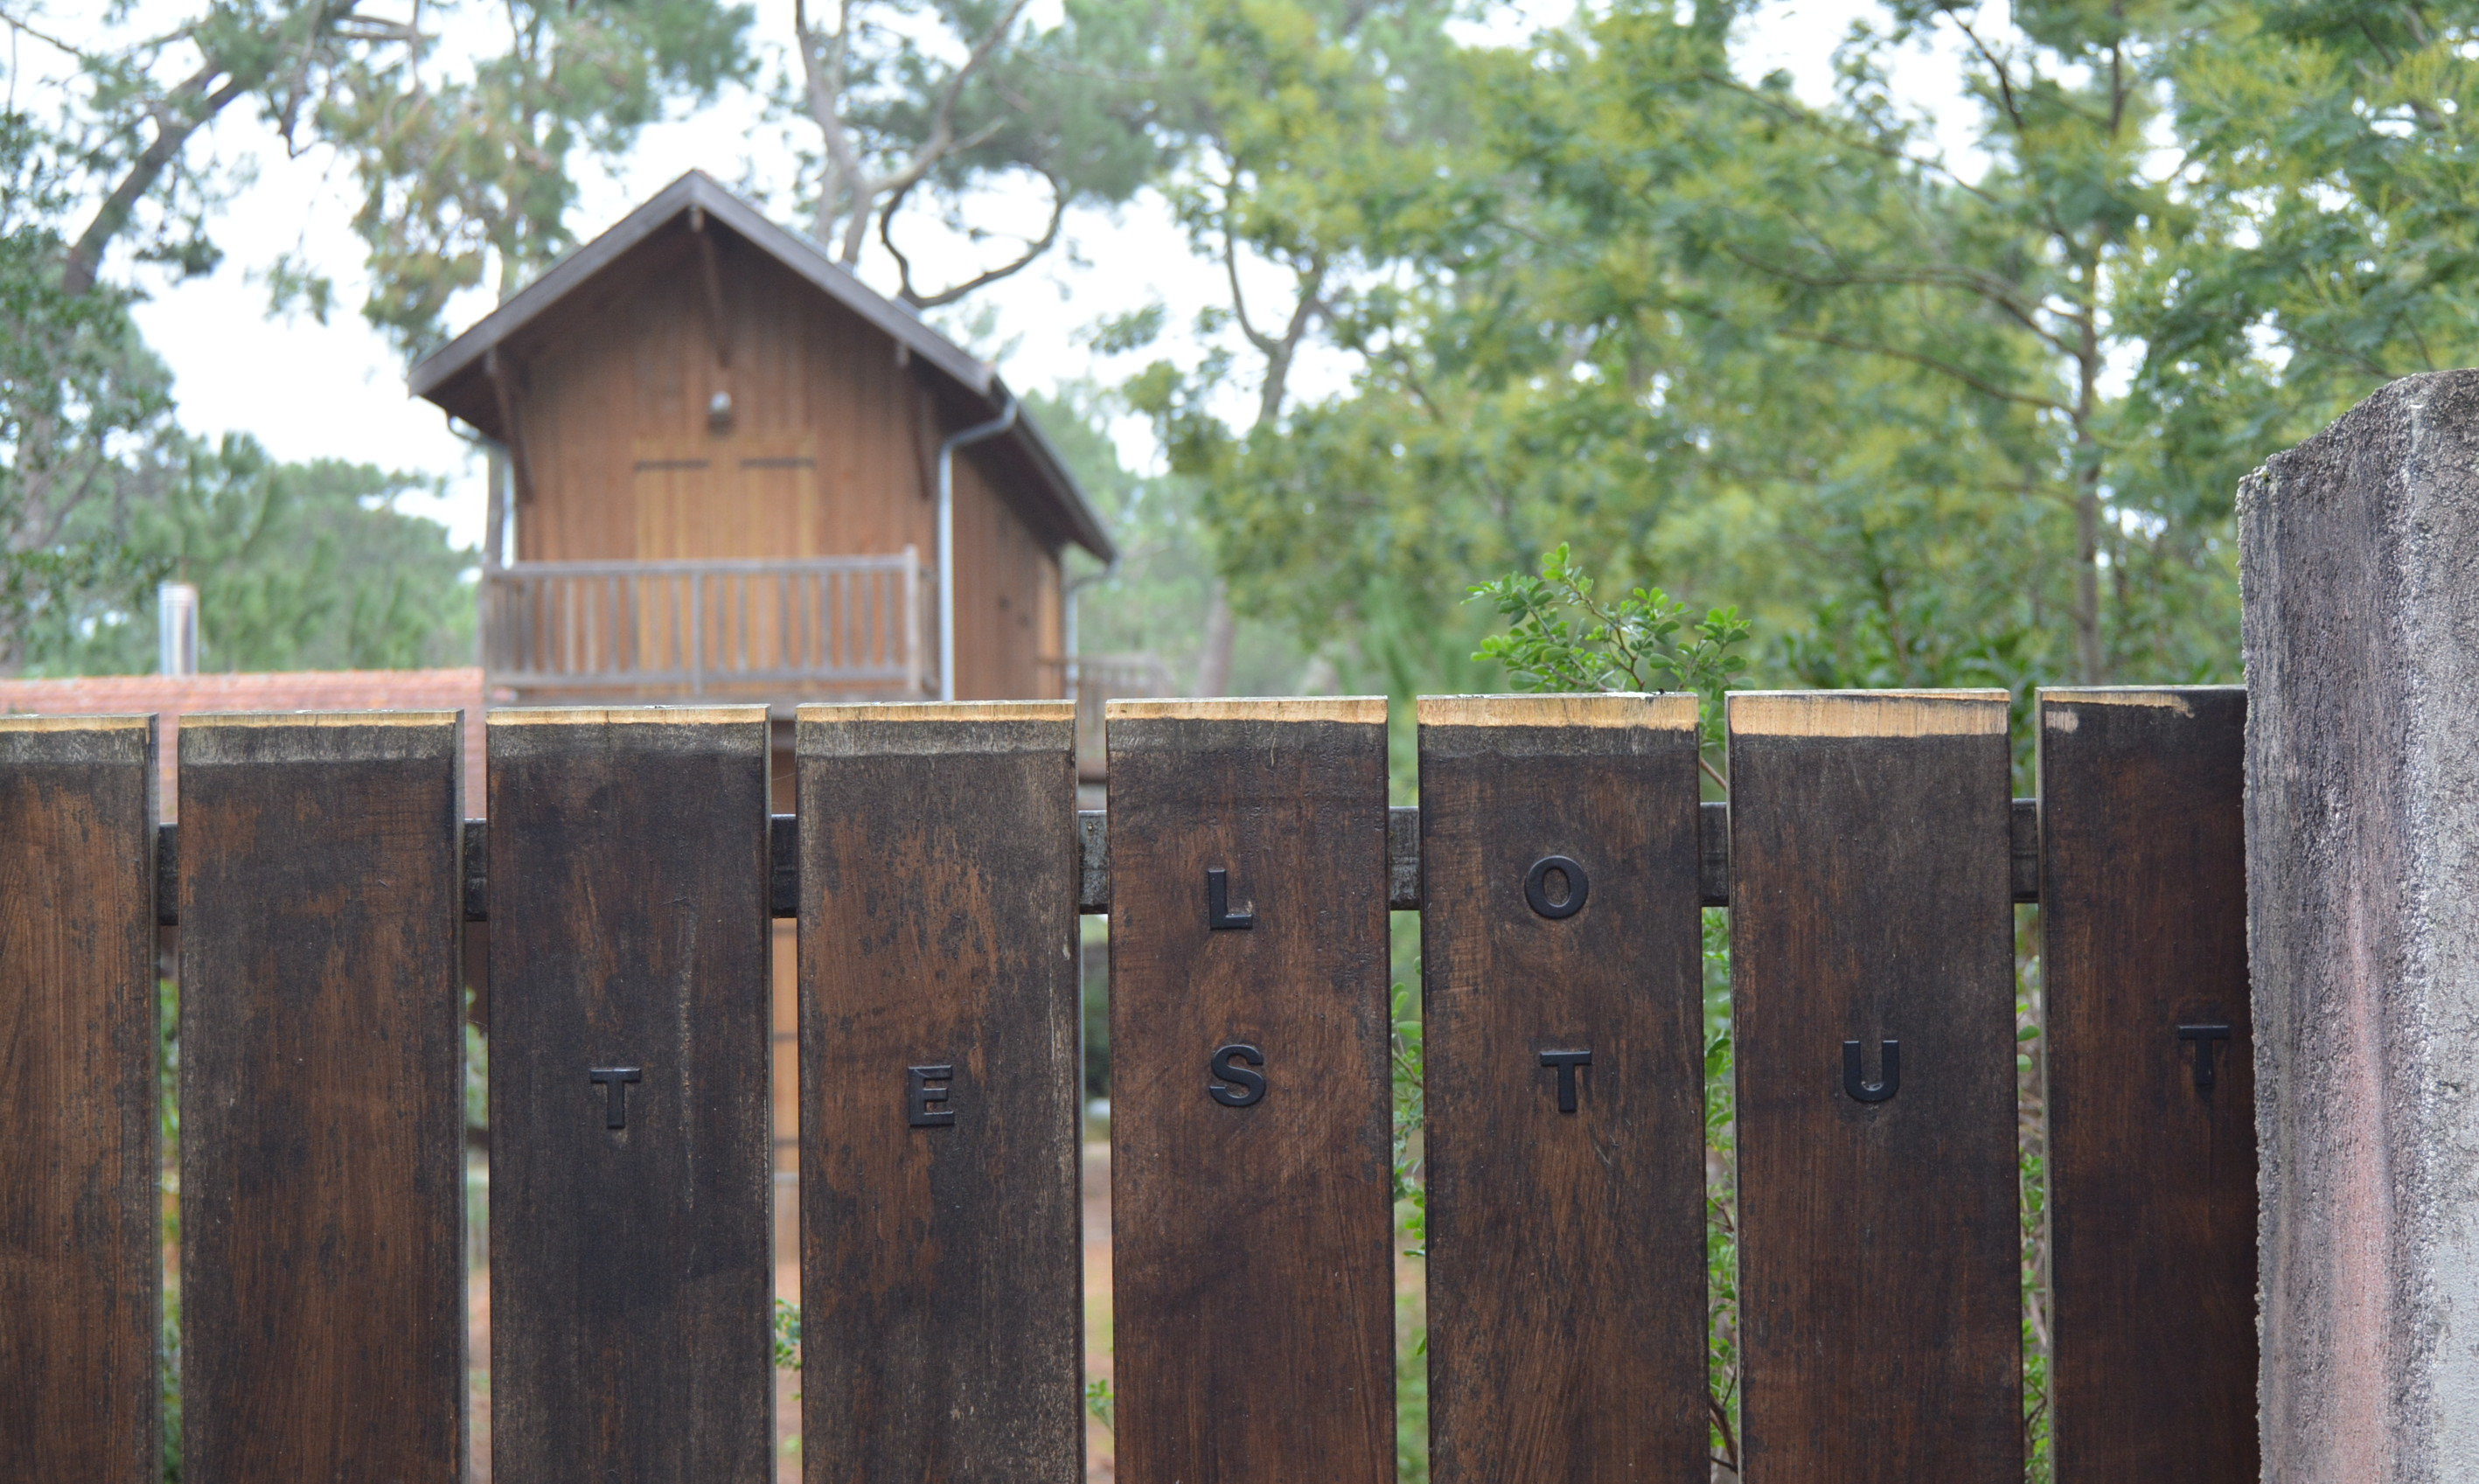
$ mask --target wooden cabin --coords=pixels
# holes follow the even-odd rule
[[[526,702],[903,700],[940,696],[937,479],[940,445],[960,432],[1005,424],[953,451],[954,699],[1041,699],[1066,694],[1061,554],[1071,543],[1108,562],[1112,541],[1053,448],[989,367],[700,171],[686,174],[411,370],[410,386],[498,448],[483,576],[483,656],[494,694]]]

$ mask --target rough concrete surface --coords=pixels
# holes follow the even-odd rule
[[[2239,512],[2249,705],[2246,816],[2260,1148],[2263,1478],[2285,1484],[2468,1480],[2479,1475],[2479,371],[2417,375],[2388,386],[2311,441],[2273,459],[2242,484]]]

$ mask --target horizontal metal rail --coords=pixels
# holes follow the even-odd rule
[[[1402,806],[1389,810],[1388,846],[1389,908],[1393,910],[1418,910],[1422,907],[1418,807]],[[1078,911],[1084,915],[1107,914],[1111,906],[1107,810],[1081,810],[1075,818],[1080,861]],[[1713,802],[1700,805],[1699,826],[1700,898],[1705,908],[1727,907],[1730,871],[1728,804]],[[770,817],[769,913],[779,920],[798,917],[800,903],[798,816],[780,813]],[[2009,894],[2017,904],[2036,903],[2039,898],[2039,824],[2036,799],[2015,799],[2010,808]],[[470,922],[487,922],[487,820],[465,820],[462,840],[464,916]],[[159,925],[177,926],[178,825],[158,825],[157,893]]]

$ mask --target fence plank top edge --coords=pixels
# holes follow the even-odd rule
[[[1188,698],[1108,701],[1105,721],[1300,722],[1328,722],[1383,725],[1387,719],[1388,699],[1381,696],[1347,697],[1230,698]]]
[[[273,761],[348,763],[407,761],[463,757],[462,712],[452,711],[217,713],[182,717],[176,763],[184,773],[197,767],[254,766]]]
[[[801,716],[795,733],[795,754],[802,758],[1037,754],[1055,754],[1071,766],[1076,729],[1072,711],[1063,703],[1023,706],[1032,716],[927,717]],[[943,706],[924,706],[924,710],[954,708]]]
[[[2001,689],[1935,691],[1733,692],[1727,698],[1729,729],[1734,734],[1837,737],[1895,737],[2005,734],[2008,727],[2009,693]]]
[[[0,717],[0,762],[27,765],[146,764],[154,746],[155,719],[152,715],[98,717]]]
[[[739,756],[763,759],[771,744],[771,731],[765,705],[709,707],[546,708],[520,712],[504,724],[498,712],[491,715],[488,739],[489,755],[497,762],[548,756],[616,755],[650,756]]]
[[[455,724],[463,714],[455,710],[331,710],[192,712],[181,715],[183,729],[323,729],[444,727]]]
[[[2193,709],[2190,699],[2229,695],[2244,695],[2244,685],[2040,687],[2035,694],[2044,705],[2071,705],[2093,704],[2156,707],[2175,710],[2183,716],[2192,717]]]
[[[987,701],[900,703],[811,703],[799,705],[795,716],[802,726],[839,726],[858,723],[1006,722],[1073,722],[1076,709],[1074,701]]]
[[[0,713],[0,732],[112,731],[139,729],[153,725],[155,713],[106,714],[100,715],[69,714]]]
[[[592,725],[685,727],[741,724],[765,717],[769,708],[763,704],[729,705],[693,705],[560,706],[493,708],[487,712],[487,722],[492,728]]]
[[[1699,723],[1699,698],[1692,693],[1671,692],[1638,693],[1616,692],[1567,694],[1490,694],[1418,697],[1416,716],[1420,727],[1511,728],[1516,727],[1643,728],[1693,730]]]

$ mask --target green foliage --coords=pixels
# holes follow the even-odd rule
[[[451,548],[440,524],[395,508],[398,497],[430,488],[428,479],[331,460],[296,465],[275,461],[252,440],[237,434],[213,447],[193,446],[178,468],[88,514],[118,534],[125,550],[150,571],[185,576],[200,589],[200,665],[207,670],[252,671],[421,667],[474,663],[475,601],[469,579],[473,554]],[[32,645],[35,667],[49,673],[142,673],[155,665],[157,641],[151,594],[141,601],[64,609]]]
[[[62,282],[63,239],[56,227],[70,203],[70,166],[62,158],[66,145],[21,114],[0,115],[0,669],[24,663],[31,635],[81,601],[125,600],[151,576],[93,512],[147,471],[172,438],[166,372],[143,345],[128,315],[129,295],[113,292],[70,293]]]
[[[1236,605],[1330,644],[1367,628],[1379,594],[1437,671],[1456,652],[1454,575],[1530,568],[1559,539],[1594,554],[1596,568],[1697,606],[1737,602],[1766,636],[1750,668],[1768,684],[2229,680],[2236,675],[2234,490],[2239,475],[2392,375],[2478,359],[2479,148],[2469,147],[2479,12],[2386,4],[1987,7],[1907,0],[1872,12],[1844,38],[1835,93],[1820,103],[1736,65],[1735,38],[1777,11],[1734,0],[1619,0],[1514,47],[1422,43],[1390,51],[1314,5],[1199,6],[1200,120],[1180,197],[1201,256],[1243,255],[1291,269],[1312,333],[1351,369],[1346,391],[1305,405],[1261,397],[1254,420],[1218,417],[1253,346],[1274,390],[1302,345],[1274,315],[1216,312],[1221,347],[1189,367],[1151,366],[1128,386],[1197,496]],[[1952,158],[1928,109],[1892,83],[1905,48],[1938,37],[1962,55],[1973,157]],[[1417,107],[1367,101],[1366,80],[1417,78]],[[1220,90],[1291,101],[1280,119],[1221,102]]]
[[[1508,622],[1507,631],[1487,635],[1473,658],[1502,663],[1517,684],[1526,690],[1562,692],[1678,690],[1700,696],[1710,747],[1720,747],[1724,692],[1746,668],[1746,659],[1730,651],[1749,637],[1751,627],[1732,606],[1712,608],[1690,627],[1690,610],[1658,588],[1637,587],[1613,601],[1597,596],[1595,578],[1571,559],[1569,547],[1562,543],[1543,557],[1538,577],[1516,573],[1470,588],[1472,600],[1488,600]]]
[[[1105,1429],[1115,1429],[1115,1398],[1111,1381],[1107,1377],[1088,1380],[1085,1390],[1085,1404],[1086,1413],[1101,1422]]]
[[[1739,1468],[1740,1380],[1737,1267],[1734,1050],[1729,971],[1730,939],[1727,910],[1707,908],[1701,916],[1702,1025],[1704,1043],[1704,1111],[1706,1177],[1708,1446],[1712,1457],[1736,1473]]]
[[[775,1367],[797,1371],[801,1369],[802,1319],[800,1306],[779,1298],[774,1301],[772,1324],[772,1350]]]
[[[365,242],[373,285],[363,313],[411,352],[424,349],[443,336],[445,304],[458,291],[488,283],[501,299],[574,243],[567,217],[577,197],[574,170],[580,155],[616,163],[676,101],[706,101],[750,70],[745,39],[752,11],[717,0],[514,0],[490,7],[504,27],[504,49],[477,60],[467,73],[443,77],[419,48],[370,54],[340,69],[315,110],[319,132],[351,158],[364,196],[354,226]],[[292,277],[277,280],[278,290],[314,288],[318,279],[291,264]]]
[[[1392,989],[1392,1140],[1393,1198],[1396,1206],[1397,1221],[1409,1243],[1407,1256],[1424,1256],[1426,1198],[1422,1148],[1425,1065],[1419,998],[1416,987],[1398,982]]]
[[[1194,684],[1202,658],[1204,631],[1215,579],[1212,536],[1196,517],[1196,480],[1177,473],[1142,476],[1125,468],[1106,429],[1109,417],[1127,406],[1123,397],[1073,382],[1049,395],[1026,394],[1025,410],[1040,424],[1107,523],[1122,553],[1117,566],[1080,588],[1080,646],[1086,654],[1149,654],[1161,659],[1172,687],[1182,692]],[[1266,619],[1241,620],[1236,642],[1231,686],[1237,694],[1291,693],[1299,689],[1314,649],[1286,627]]]

